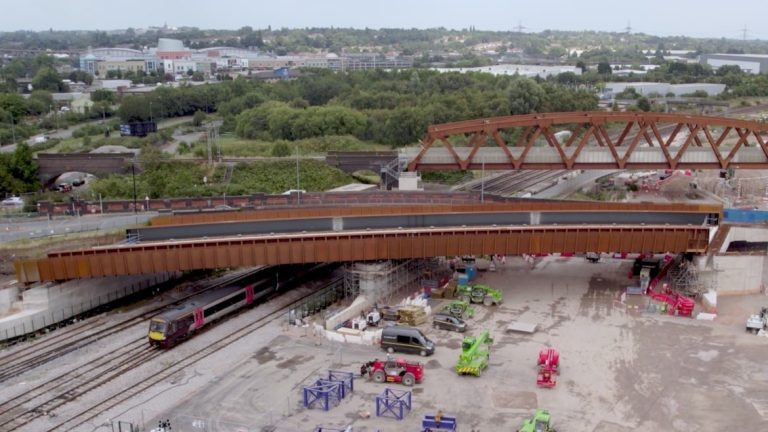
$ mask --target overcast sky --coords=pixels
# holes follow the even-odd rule
[[[4,5],[0,19],[0,30],[7,31],[26,29],[32,30],[63,29],[104,30],[168,25],[173,27],[194,26],[206,29],[236,29],[246,25],[261,29],[271,24],[272,28],[288,27],[421,28],[442,27],[458,29],[474,26],[478,29],[493,30],[510,30],[520,23],[530,31],[537,32],[547,29],[621,31],[630,23],[634,31],[658,35],[687,35],[697,37],[742,38],[742,28],[747,27],[749,39],[768,39],[768,0],[731,0],[716,2],[711,0],[458,0],[239,0],[26,0],[21,2],[4,0],[17,6]]]

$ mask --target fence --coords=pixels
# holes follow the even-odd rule
[[[288,307],[288,312],[287,316],[289,324],[294,324],[297,320],[301,320],[322,310],[339,300],[345,297],[344,284],[343,278],[337,278],[307,298],[296,302],[292,304]]]
[[[367,192],[329,192],[278,194],[258,194],[239,196],[196,197],[161,199],[138,199],[135,204],[133,200],[88,201],[80,200],[64,203],[56,203],[42,200],[38,204],[38,214],[45,215],[119,213],[133,212],[135,207],[139,212],[150,211],[177,211],[184,212],[206,210],[229,210],[236,209],[277,208],[288,206],[319,206],[402,204],[416,203],[431,204],[468,204],[480,202],[480,194],[464,192],[411,192],[389,191],[371,191]],[[484,201],[506,202],[508,199],[485,193]]]

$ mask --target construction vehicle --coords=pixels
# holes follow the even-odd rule
[[[455,369],[459,375],[467,375],[480,376],[482,372],[488,365],[490,353],[490,346],[493,342],[488,330],[483,330],[478,337],[464,337],[462,344],[462,351]]]
[[[545,348],[540,351],[537,364],[538,369],[537,380],[537,386],[551,388],[556,386],[555,374],[559,374],[559,354],[556,349],[549,347],[550,348]]]
[[[761,330],[765,330],[768,329],[768,307],[763,307],[759,314],[751,315],[748,319],[746,323],[746,331],[751,332],[757,333]]]
[[[541,409],[537,409],[533,417],[529,419],[524,420],[522,427],[517,432],[554,432],[554,429],[550,425],[550,414],[547,410]]]
[[[482,303],[487,306],[498,305],[502,302],[502,295],[501,291],[484,284],[476,284],[474,285],[458,285],[455,294],[461,300],[468,303]]]
[[[473,317],[475,311],[473,307],[471,307],[470,303],[462,300],[453,300],[448,304],[443,307],[441,313],[445,314],[449,314],[457,318],[464,319]]]
[[[361,376],[367,376],[377,383],[392,382],[397,383],[401,383],[406,386],[411,386],[422,381],[424,374],[424,366],[420,363],[410,363],[404,359],[388,359],[384,361],[376,359],[364,364],[361,368]]]

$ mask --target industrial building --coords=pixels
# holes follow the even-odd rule
[[[152,73],[161,71],[175,75],[186,75],[189,71],[200,72],[207,76],[222,71],[230,71],[253,70],[270,71],[282,68],[317,68],[338,71],[381,69],[397,69],[412,68],[414,58],[405,56],[374,54],[345,54],[341,56],[333,53],[280,56],[234,47],[214,47],[195,50],[185,47],[182,41],[168,38],[159,38],[157,47],[140,50],[124,48],[102,48],[90,49],[80,57],[80,69],[95,76],[104,77],[111,71]]]
[[[577,75],[581,75],[581,69],[574,66],[558,65],[554,66],[534,65],[510,64],[503,64],[489,66],[462,68],[436,68],[432,69],[442,73],[447,72],[458,72],[462,73],[473,72],[477,72],[488,73],[494,75],[517,75],[531,78],[536,77],[545,78],[567,72],[573,73]]]
[[[718,53],[716,54],[704,54],[700,56],[700,63],[708,65],[715,69],[723,66],[730,65],[739,66],[743,72],[753,74],[768,73],[768,55],[762,54],[724,54]]]
[[[648,96],[646,95],[656,94],[661,96],[665,96],[671,93],[676,97],[693,94],[698,91],[704,91],[710,96],[718,95],[725,91],[725,84],[707,83],[699,83],[677,84],[650,82],[606,82],[603,94],[603,98],[613,98],[615,94],[620,93],[629,87],[634,88],[638,94]]]

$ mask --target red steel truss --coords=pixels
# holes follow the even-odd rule
[[[616,112],[570,112],[511,116],[463,121],[430,126],[418,152],[409,155],[408,170],[461,170],[486,168],[490,170],[553,169],[714,169],[738,168],[767,169],[768,162],[768,123],[718,117],[658,113]],[[454,144],[463,141],[465,145]]]

